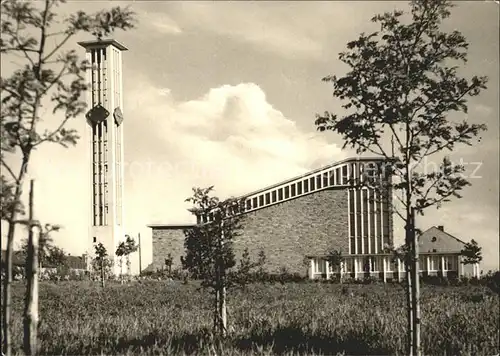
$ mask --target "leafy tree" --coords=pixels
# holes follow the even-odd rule
[[[265,266],[267,259],[264,249],[261,249],[258,254],[258,260],[257,264],[258,268],[257,273],[260,279],[261,280],[262,280],[265,274],[264,266]]]
[[[329,265],[332,269],[334,271],[339,270],[339,280],[341,284],[342,282],[342,275],[344,260],[344,258],[341,251],[339,250],[333,249],[327,254],[326,259],[329,263]]]
[[[393,192],[401,208],[393,210],[405,223],[406,236],[405,241],[411,252],[413,284],[418,289],[417,257],[415,252],[414,213],[423,215],[424,209],[433,206],[439,207],[453,197],[460,198],[460,191],[470,184],[463,174],[465,168],[444,156],[438,168],[422,167],[423,160],[441,151],[451,151],[459,144],[471,145],[487,127],[483,124],[448,119],[448,114],[454,112],[467,112],[467,98],[479,95],[486,86],[487,78],[475,76],[469,79],[460,76],[458,63],[466,63],[468,44],[463,35],[457,30],[447,33],[440,30],[441,22],[450,16],[451,3],[441,0],[411,1],[410,22],[404,20],[404,12],[399,10],[373,17],[372,21],[380,25],[380,30],[370,34],[361,34],[358,39],[347,43],[347,51],[340,53],[339,60],[349,66],[349,71],[343,77],[327,76],[323,80],[333,84],[333,96],[346,101],[342,106],[347,112],[341,116],[327,112],[317,116],[316,123],[320,131],[330,130],[340,134],[345,143],[343,147],[354,148],[358,154],[372,153],[386,158],[388,163],[377,167],[392,178],[385,185],[366,175],[362,177],[373,187],[377,187],[383,192]],[[409,338],[413,354],[420,355],[420,345],[412,339],[419,341],[419,315],[415,315],[415,330]],[[419,314],[419,297],[417,292],[414,297],[415,313]],[[383,144],[390,139],[394,142],[394,150]]]
[[[131,268],[130,255],[138,250],[138,246],[134,239],[128,235],[126,235],[125,248],[125,252],[127,269],[127,273],[130,278],[131,272]]]
[[[92,262],[92,266],[94,271],[99,271],[101,280],[101,284],[104,289],[105,285],[105,280],[111,273],[112,262],[108,256],[107,250],[102,243],[95,246],[95,256]]]
[[[119,261],[120,273],[120,279],[123,283],[123,258],[126,254],[127,250],[127,248],[124,241],[120,242],[115,252],[115,255],[120,258],[117,260]]]
[[[167,258],[166,257],[164,261],[165,265],[165,266],[169,275],[171,275],[172,271],[173,258],[171,254],[172,253],[168,253]]]
[[[2,219],[8,223],[7,237],[6,274],[3,298],[3,350],[6,355],[11,356],[10,333],[10,309],[11,299],[10,284],[12,280],[12,256],[15,227],[22,208],[21,197],[32,151],[45,143],[55,143],[66,147],[77,143],[78,135],[75,130],[66,128],[67,121],[83,113],[86,106],[81,94],[87,89],[85,71],[89,66],[88,62],[80,59],[74,50],[66,51],[62,47],[77,34],[88,33],[99,38],[110,35],[117,29],[126,30],[133,28],[134,13],[129,10],[118,7],[89,14],[79,11],[62,20],[56,9],[64,0],[47,0],[40,2],[6,0],[1,2],[1,23],[0,54],[4,57],[14,57],[19,67],[6,78],[2,71],[0,120],[2,181]],[[45,109],[52,105],[52,114],[63,113],[61,122],[52,122],[52,130],[41,129],[40,125]],[[52,30],[57,22],[65,25],[61,31]]]
[[[181,257],[182,266],[196,279],[200,279],[202,287],[207,288],[214,297],[214,332],[222,336],[226,334],[227,328],[226,289],[246,280],[241,274],[235,273],[233,269],[236,265],[236,261],[233,246],[234,239],[241,235],[243,215],[238,213],[243,201],[231,198],[220,202],[218,197],[209,196],[214,187],[207,188],[193,188],[193,196],[185,201],[191,202],[194,206],[188,210],[196,216],[213,215],[213,220],[208,223],[199,224],[184,231],[185,237],[185,256]],[[244,261],[244,269],[247,269]]]
[[[38,262],[39,268],[50,265],[56,267],[65,264],[66,260],[66,255],[64,250],[54,245],[53,239],[51,237],[51,233],[59,231],[61,227],[59,225],[45,224],[41,230],[39,235],[38,250]],[[21,246],[21,250],[26,260],[28,255],[28,242],[26,239]]]
[[[471,240],[471,241],[465,244],[460,254],[465,258],[462,260],[462,264],[466,265],[471,264],[477,264],[481,262],[482,260],[482,249],[474,239]]]
[[[252,272],[258,267],[258,272],[261,276],[264,274],[263,270],[263,266],[265,262],[266,257],[264,251],[260,249],[258,259],[257,261],[252,261],[248,248],[245,248],[236,269],[232,274],[232,276],[235,280],[238,286],[245,289],[247,284],[249,284],[252,280]]]
[[[120,268],[120,276],[123,282],[123,275],[122,271],[123,261],[123,257],[126,257],[127,274],[130,278],[131,272],[130,268],[131,266],[130,259],[130,255],[138,250],[138,246],[134,239],[127,235],[126,236],[126,240],[119,243],[119,244],[115,253],[119,258]]]

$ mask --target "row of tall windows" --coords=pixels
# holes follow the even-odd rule
[[[113,120],[116,132],[115,142],[116,158],[115,156],[116,166],[115,178],[116,194],[116,221],[117,225],[122,225],[122,206],[123,202],[122,191],[123,190],[122,183],[122,165],[123,165],[121,152],[122,148],[122,125],[118,126],[114,120]],[[114,99],[115,107],[121,107],[121,97],[120,66],[120,53],[117,49],[112,48],[114,90]]]
[[[351,186],[355,184],[357,179],[364,181],[363,177],[367,177],[373,180],[381,173],[380,166],[375,163],[369,162],[354,162],[347,163],[338,167],[331,168],[324,172],[316,173],[313,175],[267,192],[262,192],[259,196],[248,198],[240,209],[242,212],[264,207],[269,205],[322,189],[333,187],[346,186]],[[204,222],[212,221],[210,215],[199,219]],[[375,241],[373,241],[372,249],[375,249]],[[375,219],[375,213],[373,213],[373,219]]]
[[[391,221],[390,202],[385,194],[382,194],[372,189],[365,188],[357,189],[348,189],[349,230],[350,254],[371,254],[383,252],[385,244],[390,243],[390,225]]]
[[[106,120],[96,123],[92,123],[92,144],[93,166],[93,183],[92,187],[93,191],[93,200],[92,204],[93,208],[93,225],[98,226],[107,225],[108,209],[108,183],[107,179],[108,171],[108,129]],[[106,61],[106,57],[105,49],[94,49],[91,53],[91,58],[92,70],[91,74],[92,88],[92,108],[100,104],[104,106],[107,101],[106,84],[106,70],[105,65]]]

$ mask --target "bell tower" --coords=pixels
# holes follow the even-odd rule
[[[118,270],[115,255],[116,249],[120,241],[125,240],[123,199],[124,193],[124,166],[123,129],[123,94],[122,71],[122,53],[128,49],[114,39],[81,42],[77,43],[86,49],[86,58],[91,67],[87,72],[87,81],[91,87],[87,90],[86,135],[89,189],[88,210],[89,215],[88,252],[90,257],[94,258],[94,246],[101,242],[105,247],[109,257],[113,262],[115,275]]]

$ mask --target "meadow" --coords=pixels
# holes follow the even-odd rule
[[[227,355],[399,355],[404,354],[406,320],[404,291],[400,285],[345,285],[316,283],[252,284],[245,290],[230,291],[228,301],[228,337],[222,341],[213,338],[210,332],[212,321],[210,295],[205,291],[199,290],[195,282],[137,281],[124,285],[110,284],[103,290],[97,282],[69,282],[54,283],[43,282],[40,287],[40,312],[39,341],[40,353],[48,355],[76,354],[165,355],[208,354]],[[485,287],[473,286],[449,287],[437,286],[422,286],[422,345],[424,355],[493,355],[498,353],[499,296]],[[21,353],[22,339],[23,282],[15,282],[13,286],[13,340],[15,353]]]

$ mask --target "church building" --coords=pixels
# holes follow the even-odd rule
[[[393,268],[390,256],[384,253],[384,246],[393,244],[393,237],[390,190],[383,197],[378,189],[359,183],[368,174],[376,174],[380,180],[387,180],[389,175],[381,168],[385,162],[382,158],[354,158],[344,160],[245,195],[239,198],[244,200],[243,209],[244,218],[242,234],[234,244],[237,257],[246,247],[255,259],[260,250],[265,251],[266,263],[264,267],[267,271],[277,273],[284,270],[291,273],[307,274],[311,278],[329,278],[335,273],[358,278],[369,275],[386,279],[391,278]],[[173,257],[173,268],[180,267],[180,258],[184,253],[184,230],[193,226],[192,224],[178,225],[156,224],[148,226],[152,228],[153,244],[153,262],[149,269],[163,269],[165,257],[169,254]],[[335,271],[330,267],[324,257],[333,250],[342,253],[345,262],[342,269]],[[212,221],[212,215],[198,217],[197,224]]]

